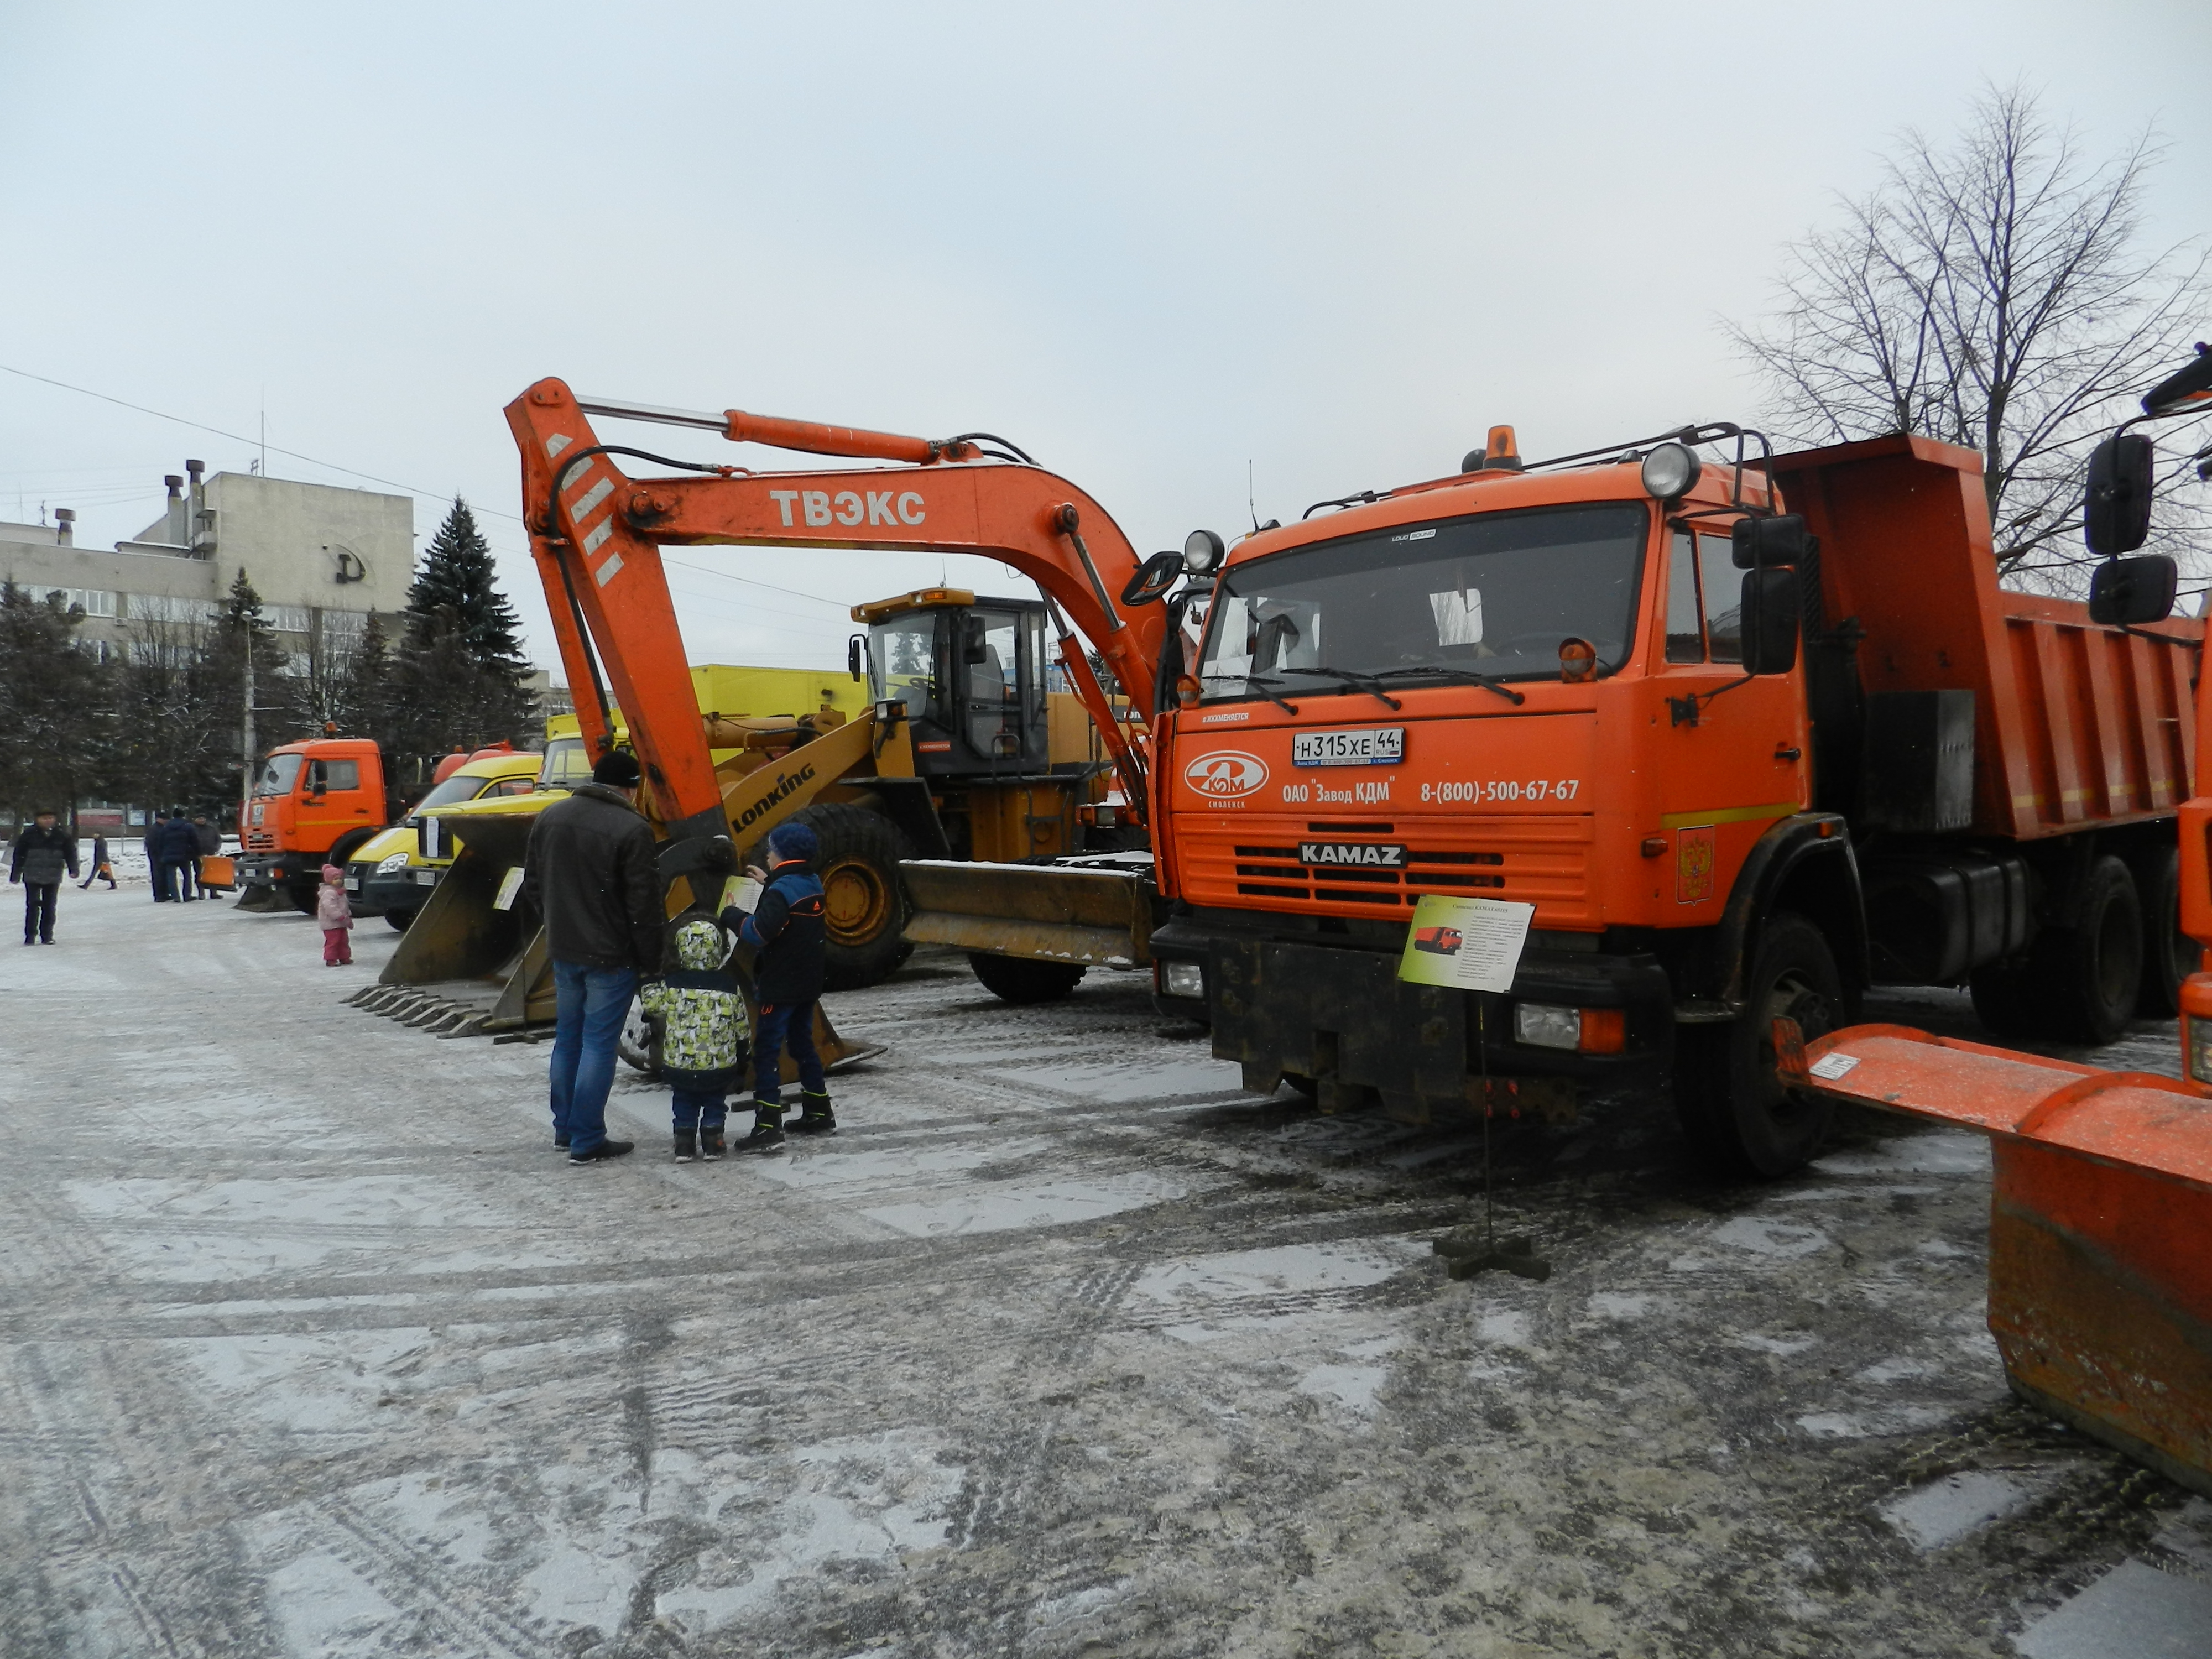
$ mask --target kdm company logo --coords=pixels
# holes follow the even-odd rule
[[[1256,757],[1239,751],[1215,751],[1193,759],[1183,771],[1186,782],[1200,794],[1216,799],[1237,798],[1251,794],[1265,786],[1268,774],[1265,763]]]

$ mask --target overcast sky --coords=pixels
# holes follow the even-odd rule
[[[1446,472],[1493,422],[1512,422],[1532,459],[1757,410],[1717,325],[1766,307],[1781,247],[1869,184],[1900,128],[1954,129],[1982,82],[2022,78],[2102,152],[2154,125],[2171,146],[2148,198],[2154,240],[2212,231],[2212,0],[1681,7],[1634,5],[1037,6],[112,5],[0,0],[0,363],[251,438],[265,416],[275,476],[364,483],[277,447],[406,486],[425,540],[455,490],[477,506],[540,661],[555,659],[516,514],[516,457],[500,410],[538,376],[644,403],[772,413],[933,435],[981,428],[1005,434],[1102,500],[1142,550],[1178,544],[1191,527],[1247,528],[1247,461],[1261,517],[1293,517],[1313,500]],[[244,471],[254,447],[0,373],[0,519],[76,507],[80,542],[105,545],[143,526],[186,455]],[[672,581],[692,660],[824,665],[842,660],[848,604],[935,581],[939,561],[902,555],[672,550]],[[626,427],[608,435],[708,460],[805,465],[699,434]],[[995,562],[951,560],[945,574],[988,592],[1028,591]]]

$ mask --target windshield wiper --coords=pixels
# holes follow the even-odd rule
[[[1259,696],[1295,716],[1299,713],[1297,706],[1288,702],[1276,692],[1267,690],[1264,682],[1279,686],[1283,682],[1267,676],[1249,674],[1243,677],[1248,687],[1257,691]]]
[[[1375,677],[1325,666],[1295,666],[1286,668],[1285,672],[1327,677],[1338,680],[1351,689],[1375,696],[1394,711],[1401,709],[1403,704],[1387,694],[1376,682]]]
[[[1475,684],[1504,697],[1516,705],[1524,703],[1526,696],[1496,678],[1473,670],[1441,665],[1427,665],[1382,672],[1372,678],[1379,680],[1397,679],[1417,675],[1441,677],[1454,682]]]

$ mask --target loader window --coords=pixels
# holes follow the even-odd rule
[[[1014,751],[1018,753],[1022,714],[1018,699],[1018,617],[1012,613],[976,611],[962,617],[964,661],[963,666],[969,742],[976,753],[988,757],[1000,754],[1005,747],[996,740],[1011,733],[1015,738]]]
[[[581,737],[564,737],[549,740],[536,784],[539,789],[572,789],[590,778],[591,768]]]
[[[872,697],[878,701],[893,700],[903,702],[908,719],[942,720],[937,690],[935,649],[939,613],[925,611],[901,617],[876,626],[872,631],[870,664]]]
[[[1632,646],[1648,513],[1643,503],[1606,503],[1517,513],[1489,514],[1382,531],[1276,554],[1230,568],[1218,586],[1200,669],[1205,699],[1244,701],[1267,690],[1319,696],[1334,673],[1378,676],[1411,686],[1460,668],[1504,679],[1558,678],[1559,641],[1577,635],[1595,644],[1601,674],[1619,669]]]
[[[279,796],[290,794],[305,763],[304,757],[297,753],[280,753],[270,757],[256,781],[252,791],[254,796]]]

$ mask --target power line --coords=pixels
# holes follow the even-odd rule
[[[261,439],[251,438],[98,392],[0,363],[0,371],[62,389],[257,448],[265,447],[278,454],[333,471],[386,485],[414,495],[441,501],[447,499],[446,492],[428,490],[411,484],[373,474],[276,446],[265,446]],[[478,506],[471,509],[520,523],[521,516]]]

